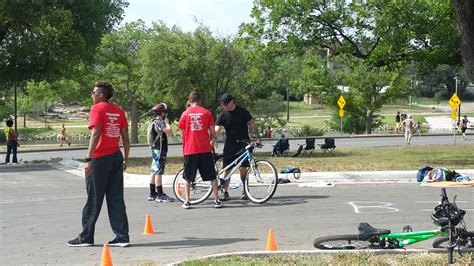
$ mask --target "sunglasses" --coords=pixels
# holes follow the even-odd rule
[[[230,101],[228,102],[221,102],[221,105],[226,107],[232,102]]]

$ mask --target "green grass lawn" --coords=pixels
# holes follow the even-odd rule
[[[280,170],[289,167],[297,167],[303,170],[307,169],[311,171],[328,171],[332,172],[343,171],[366,171],[399,170],[417,170],[427,165],[433,167],[443,167],[453,169],[474,169],[474,156],[471,155],[474,148],[474,144],[462,144],[458,145],[425,145],[405,147],[377,147],[337,148],[335,156],[322,156],[319,154],[315,157],[273,157],[268,153],[258,153],[254,154],[256,159],[268,159]],[[127,172],[141,174],[148,174],[151,158],[130,158]],[[169,157],[167,161],[165,174],[176,174],[183,166],[182,157]]]
[[[212,258],[188,261],[182,264],[188,266],[221,265],[240,265],[244,266],[265,265],[372,265],[378,266],[387,265],[447,265],[447,254],[443,253],[394,254],[386,254],[380,255],[366,252],[358,253],[347,253],[341,252],[336,254],[292,255],[244,256],[230,256],[218,258]],[[456,265],[473,265],[474,261],[474,253],[465,253],[462,257],[456,252],[454,258]]]

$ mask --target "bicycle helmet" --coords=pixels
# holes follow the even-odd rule
[[[435,212],[431,214],[432,221],[439,226],[444,227],[449,225],[449,221],[451,220],[452,227],[453,226],[455,226],[461,222],[465,213],[465,211],[461,209],[458,209],[454,204],[450,203],[444,204],[443,203],[435,207],[434,211]]]
[[[169,111],[167,104],[163,103],[159,103],[157,104],[151,109],[155,114],[159,114],[163,112],[168,113],[166,112],[170,112]]]

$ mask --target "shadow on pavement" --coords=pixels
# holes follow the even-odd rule
[[[237,199],[232,199],[232,198],[228,201],[224,201],[224,208],[238,208],[261,207],[271,207],[284,206],[308,203],[308,200],[315,199],[322,199],[330,197],[328,196],[319,196],[310,195],[306,196],[274,196],[268,201],[262,204],[256,204],[249,201]]]
[[[163,242],[146,243],[138,244],[134,244],[130,246],[137,247],[161,247],[164,249],[189,248],[208,246],[218,246],[230,244],[238,242],[256,241],[260,239],[254,238],[199,238],[189,237],[182,240]]]

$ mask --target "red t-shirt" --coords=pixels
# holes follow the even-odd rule
[[[101,134],[95,151],[91,158],[99,158],[116,152],[120,150],[119,143],[121,135],[120,130],[122,128],[128,128],[128,123],[124,111],[114,104],[106,102],[101,102],[92,106],[90,113],[90,119],[88,127],[90,129],[95,126],[99,126],[101,129]]]
[[[198,106],[194,106],[189,108],[181,115],[178,126],[182,132],[183,151],[183,155],[188,155],[202,153],[211,152],[212,148],[210,144],[210,138],[208,128],[215,125],[213,117],[210,111],[202,107]]]

